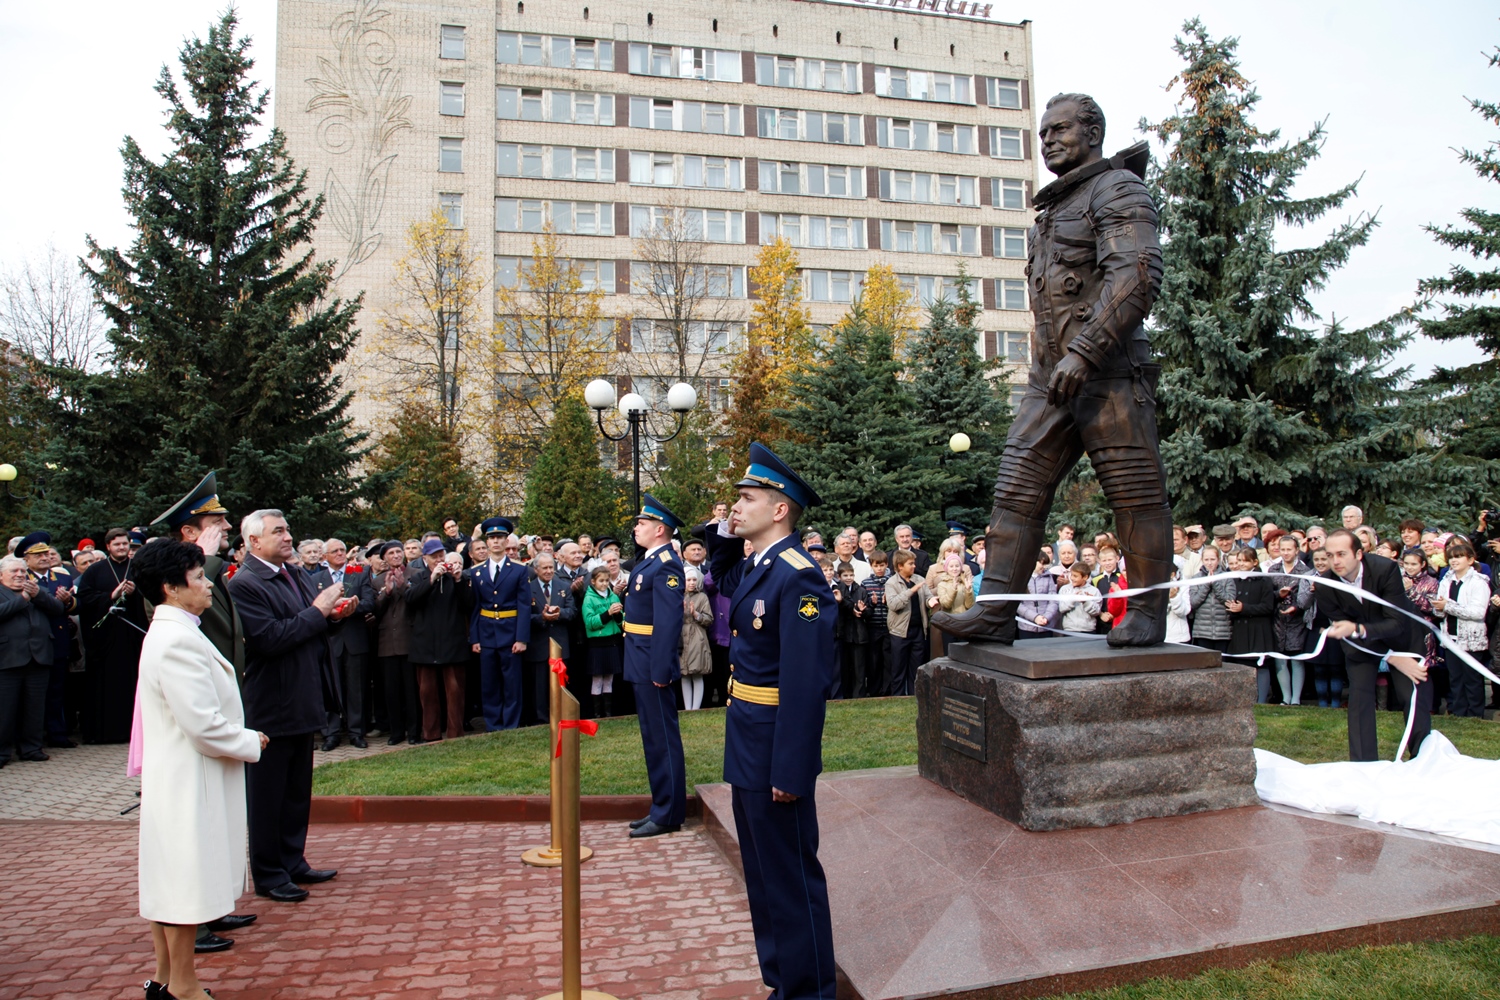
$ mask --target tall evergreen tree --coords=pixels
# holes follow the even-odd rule
[[[565,396],[557,405],[544,442],[527,473],[525,505],[519,525],[528,532],[562,535],[617,533],[628,517],[628,498],[624,483],[604,469],[599,459],[598,438],[590,412],[579,394]]]
[[[182,88],[165,67],[154,89],[168,105],[171,150],[159,163],[147,157],[132,137],[123,144],[125,202],[137,235],[129,249],[105,249],[92,240],[86,272],[110,322],[111,369],[96,375],[60,370],[61,397],[54,410],[54,435],[45,457],[59,467],[45,499],[34,506],[31,520],[65,535],[107,523],[141,522],[159,512],[207,469],[218,469],[224,502],[237,513],[261,506],[287,509],[298,532],[332,529],[351,511],[364,483],[355,468],[365,453],[346,413],[349,397],[336,371],[358,338],[354,323],[360,303],[328,299],[334,265],[315,261],[309,245],[323,200],[306,196],[305,173],[294,168],[279,130],[252,144],[270,96],[247,77],[254,64],[230,10],[202,38],[186,42],[180,53]]]
[[[998,366],[981,358],[974,324],[981,306],[971,295],[972,282],[962,265],[957,282],[957,302],[938,298],[928,308],[927,322],[907,343],[906,368],[916,409],[915,422],[925,430],[924,455],[937,458],[944,471],[956,477],[953,489],[943,497],[938,513],[942,519],[957,519],[973,529],[987,525],[993,503],[994,479],[1010,422],[1007,383],[991,379]],[[961,432],[970,438],[970,450],[957,454],[949,452],[950,437]]]
[[[780,413],[794,437],[778,446],[783,457],[821,494],[823,503],[811,513],[810,526],[835,531],[849,523],[871,528],[883,539],[904,520],[937,534],[941,521],[939,503],[954,490],[958,476],[938,467],[929,442],[930,434],[915,417],[917,406],[906,386],[899,380],[900,364],[895,360],[893,330],[870,322],[861,298],[856,301],[812,366],[792,377],[795,404]]]
[[[1165,278],[1152,318],[1152,341],[1163,365],[1159,414],[1169,486],[1179,519],[1209,522],[1251,508],[1286,517],[1325,515],[1351,500],[1369,506],[1388,488],[1386,462],[1406,455],[1412,443],[1397,422],[1400,383],[1406,372],[1387,367],[1394,353],[1409,340],[1402,314],[1354,331],[1334,322],[1321,332],[1298,325],[1318,320],[1310,299],[1369,237],[1377,221],[1366,215],[1335,226],[1323,243],[1293,250],[1278,249],[1273,238],[1277,224],[1309,227],[1356,195],[1356,183],[1308,199],[1293,196],[1294,184],[1319,153],[1325,134],[1320,123],[1295,142],[1283,143],[1277,130],[1263,131],[1250,118],[1260,97],[1240,71],[1236,39],[1214,40],[1198,19],[1191,19],[1174,45],[1186,65],[1172,83],[1181,87],[1184,111],[1146,129],[1166,147],[1166,161],[1152,178],[1161,209]]]

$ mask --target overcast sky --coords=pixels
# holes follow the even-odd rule
[[[1035,93],[1041,97],[1063,90],[1090,92],[1100,101],[1108,118],[1110,151],[1137,140],[1136,121],[1170,114],[1173,98],[1164,88],[1180,65],[1170,46],[1185,17],[1200,16],[1215,37],[1238,36],[1242,67],[1262,96],[1255,123],[1291,138],[1326,118],[1328,135],[1323,158],[1306,174],[1300,194],[1322,193],[1363,175],[1359,195],[1346,213],[1286,239],[1311,243],[1348,214],[1378,213],[1381,227],[1316,301],[1325,318],[1335,314],[1351,324],[1369,323],[1413,301],[1418,279],[1443,272],[1455,259],[1420,230],[1428,222],[1452,222],[1466,205],[1497,209],[1497,190],[1456,160],[1455,147],[1480,148],[1498,136],[1469,108],[1466,97],[1500,99],[1500,70],[1489,69],[1484,56],[1500,41],[1495,4],[1462,0],[1415,5],[1381,0],[1207,4],[1159,0],[1153,5],[1077,0],[1070,3],[995,3],[996,18],[1034,22]],[[205,32],[218,6],[199,0],[73,0],[62,32],[55,7],[11,0],[0,5],[0,92],[11,96],[0,107],[0,133],[10,137],[0,170],[0,267],[38,255],[49,240],[69,254],[82,253],[86,232],[105,245],[125,245],[132,237],[119,193],[121,139],[129,133],[155,156],[165,151],[162,104],[151,88],[163,63],[173,62],[184,38]],[[259,78],[269,86],[274,80],[275,0],[241,0],[241,27],[252,37]],[[1478,356],[1474,349],[1419,342],[1401,359],[1423,373],[1434,363],[1455,364]]]

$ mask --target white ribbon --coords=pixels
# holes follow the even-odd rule
[[[1419,615],[1391,603],[1375,594],[1339,578],[1328,578],[1320,575],[1307,577],[1314,585],[1347,592],[1362,601],[1369,601],[1391,609],[1420,624],[1434,634],[1439,644],[1467,665],[1495,684],[1500,685],[1500,678],[1454,643],[1444,631]],[[1111,592],[1100,597],[1129,598],[1158,590],[1203,586],[1221,581],[1272,575],[1250,571],[1231,571],[1213,575]],[[1022,594],[984,594],[976,596],[976,601],[982,603],[1014,601],[1072,601],[1080,599],[1075,595],[1028,593]],[[1257,666],[1263,666],[1266,658],[1289,660],[1307,660],[1317,655],[1324,647],[1327,637],[1326,630],[1318,634],[1318,641],[1313,651],[1301,654],[1284,654],[1276,652],[1254,652],[1222,655],[1240,658],[1256,658]],[[1407,655],[1425,659],[1418,654],[1394,650],[1384,653],[1370,650],[1349,639],[1343,640],[1353,648],[1387,662],[1392,655]],[[1395,760],[1400,761],[1409,740],[1416,712],[1409,710],[1406,726]],[[1047,629],[1071,636],[1104,639],[1107,635],[1087,634]],[[1276,574],[1303,576],[1307,574]]]

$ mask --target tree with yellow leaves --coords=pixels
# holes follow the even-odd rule
[[[863,308],[863,321],[868,327],[886,332],[891,337],[895,358],[905,358],[907,340],[920,326],[920,315],[912,294],[902,284],[891,266],[883,263],[875,263],[867,271],[861,293]],[[849,322],[852,311],[841,322]]]

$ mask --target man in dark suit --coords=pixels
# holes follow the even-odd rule
[[[484,719],[488,731],[517,728],[521,720],[522,690],[522,658],[530,639],[530,606],[529,573],[526,566],[510,559],[506,552],[506,543],[513,530],[512,522],[502,516],[484,520],[482,527],[489,558],[467,571],[474,598],[469,635],[473,651],[478,654]]]
[[[333,584],[317,593],[305,574],[291,571],[285,562],[293,553],[292,537],[283,513],[270,509],[253,512],[242,521],[241,531],[248,548],[242,568],[228,582],[244,628],[247,657],[243,693],[247,724],[271,737],[258,763],[246,765],[251,874],[257,894],[282,902],[299,902],[309,894],[295,883],[317,883],[333,878],[337,871],[311,869],[304,855],[311,800],[313,739],[326,723],[327,706],[339,704],[337,679],[330,669],[327,634],[330,620],[350,609],[334,610],[342,597],[343,585]]]
[[[322,751],[330,751],[339,745],[342,732],[347,730],[350,744],[363,750],[368,745],[365,736],[368,720],[365,694],[368,682],[369,637],[365,618],[374,611],[374,596],[370,583],[371,574],[356,562],[350,562],[346,545],[340,539],[330,538],[323,545],[326,566],[309,571],[310,580],[319,592],[335,584],[343,585],[343,596],[357,602],[347,610],[347,616],[329,623],[328,636],[332,670],[339,681],[342,703],[329,713],[323,731]]]
[[[45,531],[37,531],[21,539],[14,552],[25,560],[29,577],[42,590],[53,596],[61,605],[62,613],[48,615],[54,641],[54,654],[49,672],[45,718],[46,746],[57,748],[72,748],[78,745],[70,739],[65,694],[72,642],[70,614],[77,609],[74,577],[66,569],[52,565],[51,535]]]
[[[550,641],[556,641],[560,648],[560,656],[565,662],[570,653],[570,627],[576,616],[576,608],[567,581],[557,572],[553,555],[545,551],[534,558],[530,566],[536,577],[530,581],[531,605],[531,633],[523,659],[524,666],[523,687],[525,691],[524,724],[547,724],[550,720],[550,686],[548,678],[550,651]]]
[[[42,750],[47,689],[55,650],[52,620],[65,613],[60,602],[32,577],[23,558],[8,555],[0,562],[0,768],[10,761],[13,746],[24,761],[46,761],[50,757]]]
[[[914,556],[916,566],[915,571],[916,575],[925,578],[927,571],[931,568],[932,560],[928,554],[915,544],[915,532],[909,524],[900,524],[894,530],[894,538],[896,545],[896,551],[908,551]]]
[[[1413,633],[1413,621],[1392,608],[1331,587],[1314,585],[1317,610],[1329,620],[1328,640],[1342,640],[1348,681],[1348,735],[1351,761],[1373,761],[1378,759],[1375,720],[1376,677],[1382,657],[1392,666],[1392,681],[1407,688],[1408,711],[1416,712],[1409,746],[1414,754],[1430,730],[1432,686],[1420,654],[1411,651],[1423,648],[1423,639]],[[1359,539],[1350,530],[1340,529],[1328,535],[1325,545],[1330,568],[1321,575],[1328,580],[1340,579],[1400,608],[1412,610],[1403,587],[1401,570],[1393,560],[1363,552]]]

